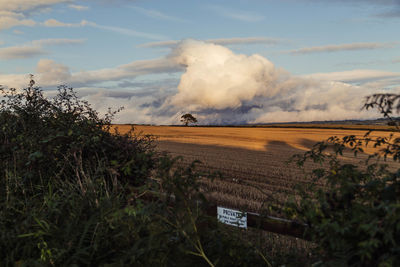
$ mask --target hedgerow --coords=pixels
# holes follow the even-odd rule
[[[319,265],[358,266],[400,266],[400,169],[395,170],[388,165],[389,161],[400,162],[400,139],[398,135],[398,127],[387,137],[371,137],[371,130],[362,137],[352,135],[341,138],[334,136],[325,141],[318,143],[309,151],[302,155],[298,155],[293,158],[302,167],[307,160],[322,163],[321,168],[314,169],[310,174],[314,182],[299,187],[297,198],[293,198],[291,202],[287,203],[286,210],[288,216],[295,218],[308,225],[307,235],[320,247],[320,258]],[[390,116],[392,112],[400,110],[400,95],[378,94],[367,98],[364,108],[376,108],[386,117],[393,121]],[[367,146],[375,148],[376,152],[368,156],[365,162],[357,165],[344,163],[340,156],[351,151],[356,156],[364,151]]]
[[[195,163],[185,167],[175,167],[177,159],[155,152],[153,138],[131,132],[125,135],[111,131],[111,118],[116,113],[110,112],[102,119],[85,101],[78,98],[72,88],[61,85],[55,98],[47,98],[32,78],[28,87],[22,90],[0,88],[1,99],[0,112],[0,265],[5,266],[212,266],[259,266],[265,263],[260,255],[249,245],[238,241],[238,235],[220,226],[217,221],[203,213],[208,203],[200,192],[197,180],[200,175],[195,168]]]

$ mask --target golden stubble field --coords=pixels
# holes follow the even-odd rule
[[[222,173],[223,179],[206,180],[202,181],[203,188],[207,193],[208,198],[219,204],[233,208],[239,208],[257,212],[261,210],[263,204],[273,199],[281,202],[291,195],[296,183],[307,183],[304,172],[293,164],[286,163],[292,155],[304,153],[316,143],[332,136],[342,137],[348,135],[363,136],[367,130],[320,129],[316,128],[271,128],[197,127],[143,126],[135,126],[135,133],[151,134],[157,137],[156,143],[158,151],[166,151],[173,156],[183,156],[183,165],[199,159],[202,163],[199,168],[206,171]],[[344,155],[343,160],[350,163],[357,163],[365,159],[366,154],[354,159],[349,153]],[[115,125],[122,134],[130,129],[130,125]],[[389,136],[389,132],[375,131],[371,136]],[[308,170],[319,166],[315,164],[308,164]],[[370,148],[365,151],[370,153],[374,150]]]

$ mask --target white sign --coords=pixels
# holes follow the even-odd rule
[[[236,210],[226,208],[222,207],[217,207],[217,217],[220,222],[230,225],[235,226],[242,228],[247,228],[247,213]]]

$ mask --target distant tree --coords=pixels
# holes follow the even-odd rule
[[[189,123],[196,123],[197,121],[197,120],[192,114],[188,113],[181,116],[181,122],[183,122],[185,126],[188,126]]]

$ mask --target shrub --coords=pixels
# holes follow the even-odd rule
[[[99,177],[103,176],[107,177],[107,184],[111,186],[116,179],[138,185],[147,177],[154,164],[151,138],[131,136],[133,132],[127,135],[114,135],[109,132],[113,113],[109,113],[104,119],[100,118],[87,102],[79,100],[72,89],[65,86],[60,86],[56,97],[50,100],[44,97],[40,88],[34,86],[33,79],[28,87],[21,92],[14,89],[6,90],[0,88],[3,98],[0,107],[1,141],[0,162],[0,168],[5,169],[12,167],[15,171],[14,175],[21,176],[36,185],[39,181],[31,180],[40,178],[42,183],[46,184],[51,178],[66,180],[77,179],[80,184],[89,176]]]
[[[328,265],[338,264],[342,266],[400,266],[400,170],[394,171],[390,170],[388,165],[380,159],[387,160],[389,156],[393,161],[400,161],[400,139],[392,134],[389,138],[383,137],[372,138],[369,131],[364,137],[348,136],[343,138],[331,137],[326,141],[316,144],[313,149],[304,154],[295,156],[296,161],[301,167],[308,159],[318,163],[327,162],[327,167],[315,168],[311,174],[313,181],[310,185],[300,187],[298,198],[293,198],[286,208],[288,215],[300,220],[309,226],[308,234],[314,242],[318,244],[323,256],[320,263]],[[343,164],[339,157],[346,150],[351,149],[355,156],[367,145],[371,145],[376,148],[381,148],[379,152],[369,156],[364,165]],[[392,111],[394,102],[399,100],[399,96],[391,95],[375,95],[367,99],[366,108],[378,108],[386,118]],[[327,148],[333,149],[333,152],[327,153]],[[372,162],[373,157],[377,160]]]
[[[65,86],[60,86],[56,98],[47,99],[32,79],[28,87],[22,91],[1,88],[0,122],[0,257],[2,266],[107,266],[185,266],[189,265],[204,266],[217,264],[221,266],[255,266],[263,264],[262,258],[250,245],[239,243],[237,233],[230,232],[204,213],[207,202],[200,192],[197,180],[200,175],[195,169],[195,163],[185,167],[176,167],[175,162],[179,160],[154,152],[153,137],[135,134],[133,130],[128,134],[111,133],[112,111],[101,119],[87,102],[78,99],[73,90]]]

